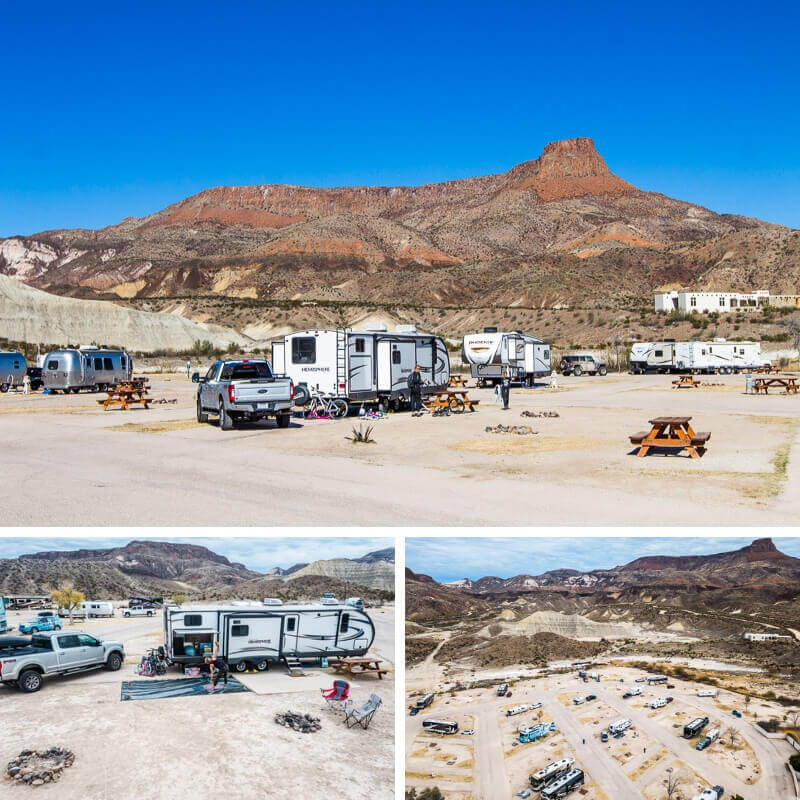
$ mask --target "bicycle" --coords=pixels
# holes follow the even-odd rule
[[[347,415],[349,408],[347,401],[341,398],[327,396],[320,393],[312,393],[306,413],[306,418],[329,419],[343,418]]]

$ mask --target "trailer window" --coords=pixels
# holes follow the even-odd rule
[[[543,353],[543,359],[548,359],[550,358],[550,354],[549,350],[544,350]]]
[[[316,341],[315,337],[296,337],[292,339],[292,362],[296,364],[312,364],[316,362]]]
[[[361,338],[355,338],[355,353],[365,353],[365,339]]]
[[[99,371],[103,369],[103,362],[102,358],[98,357],[94,358],[94,369]]]
[[[296,617],[288,617],[286,620],[286,628],[287,632],[291,632],[295,631],[296,627]]]
[[[657,357],[663,357],[663,350],[657,350],[654,352],[654,356]]]
[[[249,635],[249,626],[241,624],[237,625],[236,624],[231,626],[231,637],[244,637]]]
[[[350,617],[349,613],[344,613],[341,615],[340,626],[340,633],[346,633],[349,627],[349,617]]]
[[[392,353],[392,364],[401,364],[401,353],[398,349],[394,349]]]
[[[103,360],[103,367],[104,369],[109,371],[113,370],[113,366],[112,359],[109,357],[104,357]]]
[[[54,359],[55,360],[50,360],[47,365],[47,369],[51,371],[55,371],[59,369],[59,361]]]
[[[184,627],[196,627],[202,625],[202,615],[198,614],[190,614],[184,616]]]

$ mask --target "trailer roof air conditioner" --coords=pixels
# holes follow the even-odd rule
[[[494,333],[498,332],[498,328],[495,326],[486,326],[488,327],[484,327],[483,332],[486,333]]]
[[[386,324],[382,323],[371,323],[364,326],[364,331],[375,332],[387,332],[388,328]]]

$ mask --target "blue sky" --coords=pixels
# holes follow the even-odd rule
[[[12,2],[3,5],[3,48],[0,84],[5,116],[0,131],[0,236],[64,227],[96,227],[155,210],[213,185],[283,182],[314,185],[413,184],[498,172],[537,156],[548,141],[590,135],[614,171],[636,185],[711,207],[800,227],[800,87],[796,49],[800,7],[797,3],[681,2],[669,3],[514,2],[286,3],[139,2],[135,4]]]
[[[177,543],[192,543],[204,546],[234,562],[238,562],[255,571],[265,571],[277,566],[286,568],[294,564],[332,558],[358,558],[369,552],[393,546],[393,539],[389,537],[344,537],[294,538],[290,537],[272,538],[146,537],[150,541],[169,541]],[[124,546],[133,538],[145,537],[109,538],[52,537],[46,538],[0,538],[0,558],[13,558],[23,554],[49,550],[70,550],[86,548],[96,549]]]
[[[742,548],[751,542],[752,538],[717,537],[687,538],[644,537],[626,538],[596,537],[572,538],[478,538],[465,537],[461,538],[408,538],[406,546],[406,565],[415,572],[427,574],[441,582],[467,577],[474,580],[489,575],[505,578],[520,574],[537,575],[552,569],[567,568],[583,571],[615,567],[647,555],[697,555],[724,552]],[[800,558],[800,538],[774,537],[774,541],[779,550]]]

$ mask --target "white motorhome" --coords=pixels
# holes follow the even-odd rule
[[[539,790],[549,782],[569,771],[574,763],[574,758],[568,757],[550,763],[541,769],[529,776],[529,781],[533,790]]]
[[[11,388],[17,386],[21,386],[27,370],[27,364],[24,355],[18,351],[0,351],[0,392],[5,393]]]
[[[399,325],[392,333],[383,325],[372,325],[361,331],[349,329],[321,330],[306,330],[290,334],[272,344],[272,364],[275,374],[285,374],[295,382],[295,402],[302,406],[309,398],[312,390],[352,402],[375,401],[398,410],[410,397],[407,381],[415,366],[419,364],[423,382],[422,395],[446,389],[451,375],[448,351],[442,339],[433,335],[418,333],[414,325]]]
[[[585,778],[584,772],[577,768],[571,770],[565,774],[549,783],[542,789],[541,794],[542,800],[554,800],[554,798],[561,798],[569,794],[576,789],[583,785]]]
[[[218,654],[227,660],[232,669],[243,672],[250,664],[258,670],[266,670],[271,662],[334,656],[357,656],[366,654],[375,637],[374,623],[366,613],[345,605],[294,605],[238,607],[231,605],[210,605],[194,607],[166,606],[163,613],[163,627],[166,655],[171,664],[200,664],[204,656],[212,653],[215,641],[219,643]]]
[[[718,697],[718,689],[698,689],[696,693],[697,697]]]
[[[651,709],[657,709],[665,707],[669,701],[665,698],[661,697],[655,699],[648,704]]]
[[[107,387],[131,378],[133,367],[132,358],[123,350],[113,350],[87,346],[79,348],[67,348],[49,352],[44,358],[42,377],[44,387],[52,393],[60,391],[77,393],[83,389],[94,391],[104,391]]]
[[[520,714],[525,712],[529,710],[529,705],[519,705],[521,706],[516,706],[506,710],[506,716],[512,716]]]
[[[462,359],[470,364],[472,378],[477,378],[479,386],[499,383],[506,371],[510,370],[512,380],[519,381],[526,385],[532,385],[536,377],[549,376],[551,372],[550,355],[550,345],[537,338],[519,331],[501,332],[494,327],[485,327],[482,333],[469,334],[464,337],[462,345]]]

